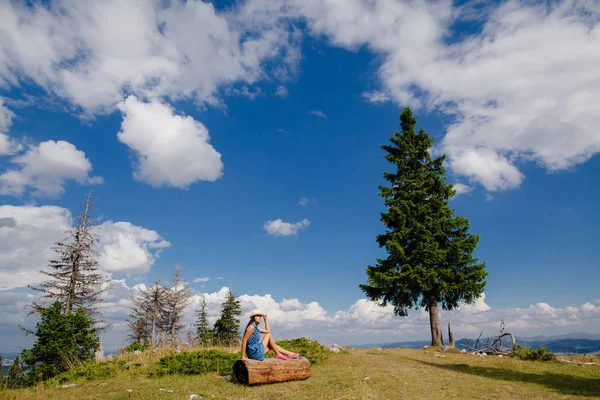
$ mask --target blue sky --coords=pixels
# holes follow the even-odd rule
[[[474,3],[428,2],[319,2],[248,0],[229,9],[203,2],[80,4],[67,1],[27,7],[0,1],[0,152],[0,253],[5,253],[0,266],[0,343],[13,338],[16,346],[27,345],[15,325],[25,321],[22,308],[33,296],[25,285],[40,281],[35,271],[45,267],[52,242],[60,239],[85,194],[92,188],[102,226],[99,248],[104,269],[115,279],[115,291],[104,302],[114,327],[104,340],[116,347],[123,339],[128,297],[142,284],[166,278],[177,261],[194,292],[194,305],[206,297],[214,319],[226,287],[241,295],[245,314],[258,307],[272,313],[281,336],[307,335],[328,342],[360,343],[428,338],[428,330],[422,309],[404,320],[366,302],[358,286],[366,280],[365,267],[384,254],[374,241],[383,228],[379,216],[384,204],[377,194],[383,170],[389,169],[380,147],[398,127],[398,114],[403,106],[412,106],[422,127],[436,138],[436,151],[448,153],[448,181],[462,185],[450,206],[471,221],[471,231],[482,236],[476,255],[487,263],[489,275],[485,295],[475,304],[441,316],[457,322],[459,335],[495,329],[501,317],[521,335],[573,330],[600,331],[600,316],[597,225],[600,220],[600,139],[597,98],[600,92],[597,47],[600,11],[593,2],[499,3],[473,14]],[[361,334],[352,329],[355,324],[365,327]],[[568,51],[555,42],[569,43]]]

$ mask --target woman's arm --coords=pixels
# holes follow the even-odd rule
[[[265,325],[265,332],[263,333],[270,333],[269,324],[267,317],[267,315],[265,314],[263,314],[263,318]]]
[[[241,346],[242,360],[247,360],[246,347],[247,342],[253,333],[254,328],[253,324],[246,329],[242,342]]]

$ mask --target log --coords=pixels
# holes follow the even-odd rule
[[[267,358],[262,361],[251,360],[247,361],[241,360],[237,360],[233,367],[233,377],[236,382],[247,385],[255,385],[308,379],[311,375],[311,370],[309,361],[305,358],[282,360],[274,358]]]

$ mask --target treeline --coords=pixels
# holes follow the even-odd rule
[[[168,285],[161,285],[157,279],[152,286],[139,289],[136,296],[132,298],[132,306],[127,321],[130,329],[128,350],[139,350],[151,347],[177,346],[184,343],[181,333],[187,325],[181,323],[185,310],[190,306],[192,293],[180,276],[181,267],[176,265],[173,278]],[[200,309],[196,310],[197,317],[195,333],[190,328],[185,336],[187,345],[214,346],[232,346],[238,344],[241,338],[239,333],[240,321],[236,317],[242,314],[241,303],[230,289],[221,307],[221,313],[211,329],[205,302],[203,298]]]
[[[103,353],[99,333],[111,328],[99,307],[104,293],[111,288],[111,279],[100,270],[97,260],[95,228],[97,224],[92,216],[93,210],[91,191],[85,199],[75,228],[67,232],[66,238],[53,248],[56,258],[50,261],[47,270],[39,271],[48,278],[38,286],[28,286],[42,295],[28,306],[29,313],[40,317],[34,329],[19,326],[26,334],[34,336],[36,340],[32,347],[23,351],[15,360],[6,378],[0,373],[0,389],[28,386],[50,378],[95,359],[103,359]],[[192,303],[192,291],[181,277],[181,266],[177,263],[171,280],[163,284],[156,280],[152,286],[140,288],[132,299],[132,304],[127,320],[130,331],[128,338],[129,350],[170,346],[175,347],[184,343],[181,334],[186,325],[182,323],[184,313]],[[211,345],[228,346],[239,344],[240,337],[239,330],[240,321],[236,317],[241,315],[241,304],[231,289],[221,307],[221,314],[214,325],[210,327],[204,299],[197,313],[196,332],[188,330],[186,344],[207,346]]]

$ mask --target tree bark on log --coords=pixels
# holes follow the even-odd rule
[[[247,385],[255,385],[306,379],[311,376],[311,370],[309,361],[305,358],[282,360],[274,358],[269,358],[262,361],[248,360],[250,361],[237,360],[233,367],[233,377],[236,382]]]

